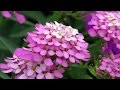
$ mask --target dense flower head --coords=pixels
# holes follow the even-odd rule
[[[120,49],[116,47],[116,43],[112,42],[114,41],[109,41],[105,43],[104,43],[102,47],[102,51],[107,54],[110,54],[111,52],[115,54],[119,54],[120,53]]]
[[[102,59],[99,67],[98,70],[101,70],[107,72],[112,78],[116,78],[120,77],[120,54],[115,54],[111,53],[110,56],[111,57],[102,57]]]
[[[32,48],[33,51],[38,53],[43,57],[44,57],[52,58],[52,61],[54,61],[58,64],[64,67],[68,67],[69,65],[69,63],[79,63],[81,59],[81,61],[88,61],[90,56],[90,54],[88,50],[87,51],[88,45],[88,43],[84,41],[84,36],[80,33],[79,33],[77,29],[72,28],[71,26],[67,26],[62,24],[55,21],[55,23],[46,23],[46,25],[38,24],[36,24],[35,29],[33,32],[29,32],[27,38],[25,40],[28,44],[27,46],[31,48]]]
[[[117,47],[120,48],[120,12],[118,11],[96,11],[92,13],[91,14],[89,17],[88,16],[86,20],[87,24],[87,28],[89,35],[93,37],[97,36],[97,35],[101,37],[106,41],[111,41],[111,40],[115,42]]]
[[[43,57],[45,58],[39,57],[41,56],[37,53],[32,52],[32,50],[25,48],[17,48],[14,53],[13,57],[11,58],[7,58],[5,59],[6,63],[7,64],[0,64],[0,70],[1,68],[2,72],[6,73],[10,73],[11,72],[15,74],[14,77],[14,79],[56,79],[63,78],[63,74],[64,70],[63,68],[57,65],[53,62],[52,63],[51,59],[46,57],[47,58]]]
[[[16,11],[2,11],[2,16],[4,16],[6,18],[10,18],[14,16],[15,16],[17,21],[21,24],[25,23],[26,19],[24,15],[19,13]]]

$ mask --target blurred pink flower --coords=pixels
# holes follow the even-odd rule
[[[91,37],[93,37],[97,36],[97,35],[101,37],[106,41],[114,41],[112,42],[116,43],[117,48],[119,48],[120,50],[120,11],[96,11],[92,13],[91,14],[91,15],[87,17],[86,21],[87,25],[86,27],[87,27],[88,32]]]
[[[114,78],[119,77],[120,77],[120,54],[115,54],[115,56],[112,52],[110,55],[110,57],[102,57],[102,59],[100,63],[100,65],[98,69],[99,70],[101,70],[107,72],[110,76]]]
[[[24,15],[19,13],[16,11],[2,11],[2,15],[6,18],[12,18],[10,17],[15,16],[17,21],[21,24],[25,23],[26,19]]]

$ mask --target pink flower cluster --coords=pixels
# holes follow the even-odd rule
[[[63,66],[64,67],[68,67],[68,64],[71,63],[79,63],[80,60],[84,61],[88,61],[90,56],[90,54],[88,50],[87,51],[88,45],[88,43],[83,40],[84,38],[82,34],[77,32],[79,31],[76,29],[74,29],[70,26],[66,26],[60,23],[55,22],[55,24],[53,23],[46,23],[46,25],[44,26],[40,24],[36,24],[36,27],[34,31],[28,33],[28,37],[24,40],[28,43],[28,47],[32,48],[34,52],[40,53],[41,56],[46,57],[54,57],[54,61],[58,64]]]
[[[0,64],[0,67],[4,73],[9,73],[11,72],[15,74],[14,78],[17,79],[56,79],[61,78],[63,77],[62,72],[63,74],[64,70],[62,67],[58,66],[54,63],[51,61],[52,60],[46,57],[42,57],[37,53],[32,52],[30,49],[24,48],[19,48],[17,49],[16,49],[14,53],[13,58],[7,58],[4,60],[8,63],[6,64]]]
[[[26,39],[23,39],[28,43],[27,46],[29,48],[18,48],[14,53],[13,58],[8,58],[4,60],[8,63],[6,64],[0,64],[0,67],[4,73],[8,73],[10,72],[15,73],[15,78],[18,79],[54,79],[63,78],[63,74],[65,70],[65,68],[69,66],[71,62],[72,63],[78,63],[81,61],[88,61],[90,57],[90,54],[88,50],[87,51],[88,45],[88,43],[84,41],[84,36],[80,33],[79,33],[77,29],[75,29],[70,26],[66,26],[62,24],[55,21],[55,23],[46,23],[46,25],[38,24],[35,25],[35,30],[31,32],[28,32],[28,35]]]
[[[93,37],[98,36],[103,38],[106,42],[103,44],[102,49],[102,50],[104,54],[101,60],[100,65],[98,69],[99,70],[107,72],[112,78],[120,77],[120,11],[96,11],[92,13],[91,14],[86,20],[87,24],[87,29],[90,36]],[[107,57],[108,56],[110,57]]]
[[[2,16],[4,16],[6,18],[12,18],[10,17],[15,16],[17,21],[21,24],[25,23],[26,19],[24,15],[19,13],[15,11],[2,11]]]
[[[96,11],[92,13],[91,14],[86,20],[87,24],[87,29],[90,36],[93,37],[97,36],[97,35],[101,37],[106,41],[114,41],[112,42],[116,43],[117,48],[119,48],[120,50],[120,11]]]
[[[109,73],[109,75],[113,78],[114,78],[118,77],[116,78],[120,77],[120,52],[119,54],[115,54],[115,55],[111,53],[110,56],[111,57],[102,57],[101,63],[100,64],[99,69],[104,71],[108,73]]]

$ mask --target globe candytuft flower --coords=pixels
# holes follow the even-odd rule
[[[33,32],[29,32],[27,38],[25,40],[28,44],[27,46],[31,48],[37,52],[43,57],[55,57],[53,61],[60,65],[64,67],[68,67],[69,63],[78,63],[78,59],[80,61],[88,61],[90,57],[90,53],[89,52],[87,49],[88,47],[88,43],[84,41],[84,36],[80,33],[79,33],[77,29],[72,28],[71,26],[67,26],[62,24],[55,21],[55,23],[48,23],[47,21],[46,25],[38,24],[35,25],[35,30]],[[61,59],[61,63],[59,63],[57,58]],[[34,49],[37,48],[37,50]]]
[[[62,67],[58,66],[49,59],[47,58],[45,59],[41,57],[36,53],[32,53],[34,52],[26,48],[17,48],[14,53],[12,58],[7,58],[5,59],[6,63],[7,64],[2,64],[1,62],[0,66],[0,70],[1,68],[2,72],[7,73],[11,73],[11,72],[15,74],[14,79],[56,79],[63,78],[63,74],[64,70]]]
[[[87,24],[86,29],[87,29],[90,36],[93,37],[98,36],[102,37],[105,41],[114,41],[112,42],[117,43],[116,45],[120,50],[120,12],[118,11],[96,11],[92,13],[91,14],[91,15],[87,17],[87,19],[85,20]]]
[[[115,54],[111,53],[109,57],[102,57],[99,68],[98,69],[98,70],[106,72],[112,77],[110,78],[119,78],[120,76],[120,52],[119,54]]]
[[[14,16],[15,16],[17,21],[21,24],[24,24],[26,20],[25,16],[24,15],[19,13],[16,11],[2,11],[2,16],[4,16],[6,18],[10,18]]]

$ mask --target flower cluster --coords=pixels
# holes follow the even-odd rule
[[[119,17],[120,13],[119,11],[96,11],[92,13],[91,14],[91,15],[86,18],[87,26],[88,27],[86,27],[90,36],[93,37],[98,36],[102,38],[106,41],[103,45],[102,48],[104,55],[101,60],[100,65],[98,69],[99,70],[107,72],[110,76],[114,78],[116,77],[120,77],[120,69],[119,65],[120,59],[120,15]],[[110,57],[107,57],[108,56]]]
[[[84,36],[80,33],[79,33],[77,29],[75,29],[70,26],[66,26],[62,24],[55,21],[55,23],[46,23],[46,25],[38,24],[35,25],[35,30],[31,32],[28,32],[28,36],[23,40],[28,43],[27,46],[29,48],[17,48],[14,53],[13,58],[8,58],[4,60],[8,63],[6,64],[0,64],[0,67],[4,73],[8,73],[11,72],[15,74],[15,78],[18,79],[54,79],[63,78],[63,74],[65,70],[65,68],[69,66],[71,62],[72,63],[78,63],[82,61],[88,61],[90,57],[90,54],[88,50],[87,51],[88,45],[88,43],[84,41]]]
[[[86,20],[87,24],[87,29],[90,36],[93,37],[97,36],[97,35],[101,37],[106,41],[112,41],[117,44],[116,45],[119,49],[120,47],[120,15],[119,17],[120,13],[119,11],[96,11],[92,13],[91,14],[89,17],[88,16]]]
[[[2,16],[4,16],[6,18],[12,18],[10,17],[15,16],[17,21],[21,24],[25,23],[26,19],[24,15],[19,13],[15,11],[2,11]]]
[[[82,34],[77,32],[79,31],[76,29],[74,29],[70,26],[66,26],[62,24],[55,22],[55,24],[53,23],[46,23],[46,25],[44,26],[40,24],[36,24],[36,30],[28,33],[28,37],[24,40],[28,43],[28,47],[32,48],[34,52],[36,52],[40,53],[41,56],[46,57],[54,57],[54,61],[58,64],[62,65],[64,67],[68,67],[68,63],[79,63],[80,60],[84,61],[88,61],[90,56],[90,54],[88,50],[87,51],[88,43],[83,40],[84,38]]]
[[[115,54],[115,55],[111,53],[109,58],[107,57],[102,57],[101,63],[100,64],[99,69],[104,71],[108,73],[109,73],[110,76],[114,78],[119,77],[120,77],[120,52],[119,54]]]

